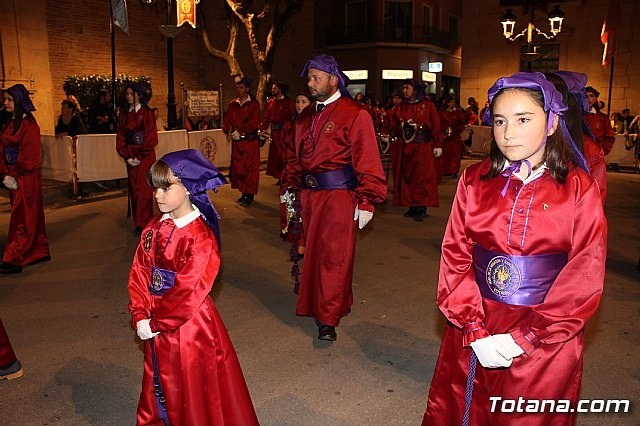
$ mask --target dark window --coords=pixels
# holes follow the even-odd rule
[[[521,50],[520,71],[556,72],[559,68],[559,61],[560,45],[554,44],[535,46],[526,44],[521,46]]]
[[[346,2],[345,7],[346,25],[345,32],[347,35],[360,34],[365,34],[367,31],[367,7],[366,0],[354,0]]]
[[[394,41],[411,42],[412,38],[412,25],[413,19],[412,12],[413,4],[411,0],[387,0],[385,3],[384,24],[385,32],[385,41]]]
[[[431,34],[432,26],[431,20],[432,18],[432,9],[430,6],[424,5],[423,8],[423,14],[422,18],[423,26],[423,35],[428,36]]]
[[[459,35],[459,18],[456,16],[449,16],[449,31],[451,38],[452,41],[458,41],[460,40]]]

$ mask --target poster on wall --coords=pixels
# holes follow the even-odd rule
[[[218,91],[187,91],[187,114],[189,117],[208,116],[220,116],[220,97]]]

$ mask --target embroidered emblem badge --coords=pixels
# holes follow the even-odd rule
[[[330,133],[334,130],[335,124],[332,122],[328,122],[325,126],[324,131],[326,134]]]
[[[315,178],[311,175],[307,175],[305,179],[305,184],[306,182],[307,187],[313,188],[318,186],[318,183]]]
[[[496,256],[488,263],[486,274],[486,280],[491,291],[499,297],[507,297],[513,295],[519,288],[522,282],[522,274],[518,266],[513,261],[506,257],[502,256]]]
[[[152,289],[158,292],[163,289],[164,282],[163,277],[160,271],[161,270],[155,269],[152,276],[151,285]]]
[[[143,247],[146,252],[149,252],[151,248],[152,238],[153,240],[153,234],[152,230],[148,230],[143,237]]]

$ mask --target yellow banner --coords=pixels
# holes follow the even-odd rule
[[[196,28],[196,0],[177,0],[177,25],[178,27],[188,22],[193,28]]]

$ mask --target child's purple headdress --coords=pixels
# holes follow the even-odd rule
[[[511,76],[499,78],[489,90],[488,95],[490,106],[496,96],[502,89],[514,89],[521,88],[539,91],[543,94],[544,102],[544,111],[548,113],[547,130],[547,134],[553,126],[554,118],[558,117],[558,123],[568,143],[575,161],[577,165],[588,172],[588,167],[582,154],[575,144],[569,133],[562,113],[569,108],[563,102],[562,94],[557,90],[554,84],[547,80],[543,73],[536,72],[519,72]],[[492,108],[487,108],[485,112],[484,122],[493,125],[493,115]]]
[[[220,237],[218,221],[220,217],[210,200],[207,194],[207,190],[212,190],[217,191],[217,188],[227,183],[226,179],[206,157],[200,152],[194,149],[187,149],[166,154],[159,160],[165,163],[180,180],[189,193],[189,197],[192,203],[197,206],[204,218],[215,234],[219,247],[220,245]]]

